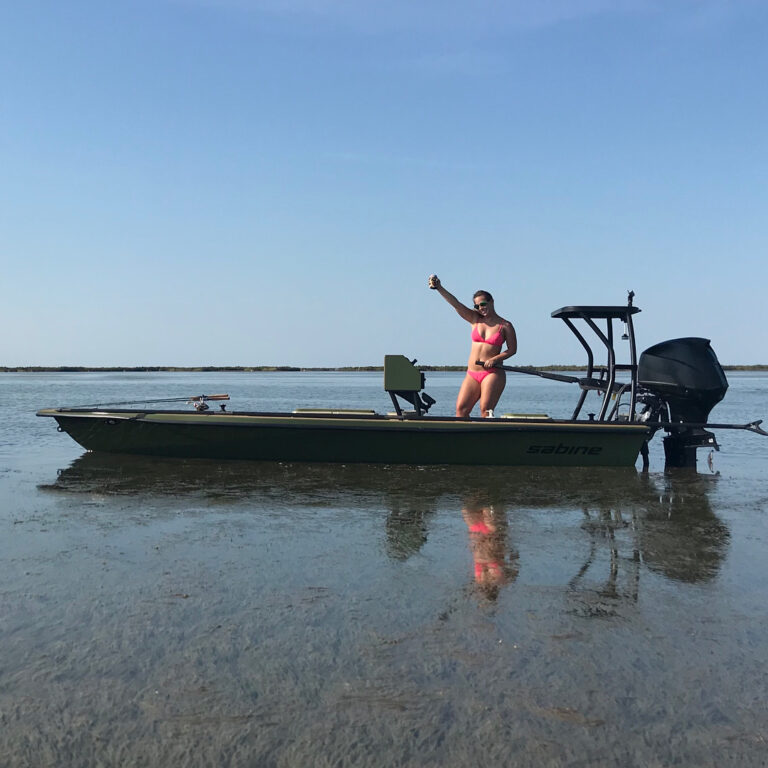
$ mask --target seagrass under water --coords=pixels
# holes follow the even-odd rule
[[[127,390],[216,391],[203,376],[1,376],[14,401],[0,443],[0,536],[3,662],[0,666],[0,751],[6,765],[466,765],[481,761],[520,765],[759,765],[764,756],[767,682],[759,672],[768,647],[763,591],[768,561],[766,449],[754,435],[728,434],[710,472],[702,460],[699,475],[662,473],[659,453],[651,456],[651,475],[625,470],[308,465],[105,457],[87,454],[32,414],[40,404],[118,399]],[[355,405],[378,397],[378,376],[230,376],[226,384],[250,408],[328,405],[339,384]],[[716,418],[735,422],[759,415],[768,387],[765,376],[731,376],[731,389]],[[511,409],[557,411],[559,387],[512,380],[505,396]],[[456,382],[447,374],[427,384],[449,401]]]

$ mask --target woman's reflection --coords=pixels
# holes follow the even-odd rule
[[[515,579],[518,573],[517,554],[507,550],[508,521],[503,508],[498,505],[484,504],[476,499],[467,499],[465,503],[462,513],[468,528],[470,543],[474,564],[474,581],[481,594],[490,600],[495,600],[498,596],[501,586]]]
[[[642,475],[631,469],[586,469],[510,468],[488,479],[479,479],[474,468],[379,467],[375,465],[287,464],[263,462],[224,462],[86,453],[61,470],[53,482],[39,488],[70,493],[185,498],[201,508],[240,504],[260,510],[280,505],[287,510],[342,509],[386,509],[386,551],[390,559],[404,561],[422,551],[431,527],[443,525],[444,513],[453,516],[461,502],[473,556],[474,584],[493,600],[503,585],[518,576],[518,554],[509,546],[510,530],[505,510],[524,509],[582,514],[579,532],[571,539],[552,537],[536,523],[536,516],[524,532],[527,537],[546,536],[564,548],[563,556],[578,558],[581,565],[568,583],[570,594],[594,596],[600,616],[606,602],[637,601],[642,574],[651,570],[675,582],[702,583],[717,578],[730,548],[730,529],[717,513],[727,497],[714,493],[720,478],[682,471]],[[157,504],[153,516],[173,515],[173,505]],[[76,506],[80,514],[87,514],[88,506]],[[567,526],[571,518],[566,515],[558,519]],[[536,552],[531,550],[530,560],[535,564]],[[117,514],[108,524],[117,524]]]

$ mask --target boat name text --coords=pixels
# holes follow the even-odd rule
[[[602,450],[602,446],[581,446],[565,445],[561,443],[557,445],[533,445],[529,446],[526,452],[530,454],[545,454],[568,455],[583,455],[596,456],[600,454]]]

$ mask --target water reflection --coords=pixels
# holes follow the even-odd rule
[[[580,567],[568,584],[577,613],[588,616],[615,615],[623,604],[638,601],[642,569],[660,573],[674,581],[693,583],[710,581],[716,577],[726,556],[730,539],[729,529],[713,511],[709,497],[718,477],[682,472],[657,476],[639,475],[631,495],[612,500],[603,495],[596,504],[582,506],[582,529],[588,537],[589,548]]]
[[[435,504],[430,505],[418,498],[402,499],[395,496],[390,499],[390,509],[386,521],[386,530],[387,552],[392,559],[403,561],[418,553],[426,542],[429,521],[435,510]]]
[[[502,586],[515,579],[518,573],[518,555],[509,547],[508,540],[509,521],[504,510],[499,504],[488,503],[475,497],[471,497],[466,500],[462,514],[468,530],[473,562],[474,581],[480,593],[492,601],[496,599]]]
[[[581,528],[588,536],[589,548],[579,569],[569,581],[569,593],[576,612],[582,615],[596,617],[615,614],[622,602],[636,602],[638,598],[642,549],[638,534],[639,514],[634,508],[627,514],[618,507],[606,507],[591,509],[584,507],[582,511],[583,517]],[[629,534],[625,542],[624,532]]]
[[[716,577],[726,554],[730,540],[730,532],[727,526],[714,512],[709,498],[718,481],[718,475],[702,475],[680,472],[665,475],[662,482],[655,482],[650,478],[640,477],[641,486],[648,500],[637,523],[644,565],[674,580],[692,583],[710,581]]]
[[[235,504],[292,515],[315,506],[381,515],[388,558],[402,562],[423,551],[441,512],[462,515],[471,556],[472,579],[479,593],[496,600],[503,586],[515,580],[529,558],[539,563],[542,557],[531,542],[551,541],[559,550],[549,555],[569,564],[568,590],[587,615],[600,615],[637,600],[644,569],[678,582],[701,583],[716,578],[728,549],[729,529],[713,510],[710,498],[718,480],[717,476],[686,473],[658,475],[639,474],[633,469],[590,469],[512,468],[485,478],[471,468],[224,462],[85,454],[73,462],[45,490],[78,494],[133,496],[152,505],[152,515],[177,514],[178,498],[202,515],[208,507]],[[580,532],[575,540],[557,539],[574,533],[546,534],[559,523],[565,529],[576,524]],[[518,536],[521,519],[527,521],[523,540]],[[119,504],[104,514],[122,514]],[[167,504],[152,503],[153,498],[169,500]],[[515,542],[511,541],[510,526],[515,528]]]

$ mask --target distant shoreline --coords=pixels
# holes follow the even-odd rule
[[[241,372],[245,373],[258,372],[383,372],[383,366],[302,367],[286,366],[204,366],[194,367],[172,366],[107,366],[101,367],[79,366],[0,366],[0,373],[45,373],[50,372],[67,373],[158,372],[204,372],[208,373],[225,372]],[[549,365],[547,366],[517,366],[532,371],[578,371],[587,370],[585,365]],[[768,364],[757,364],[753,365],[722,365],[725,371],[768,371]],[[417,368],[424,371],[437,371],[460,372],[465,370],[465,366],[440,366],[424,365]]]

